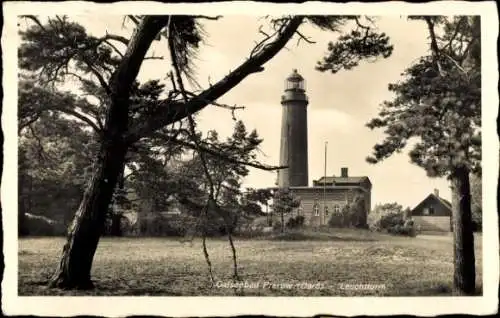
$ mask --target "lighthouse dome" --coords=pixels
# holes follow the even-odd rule
[[[292,73],[287,77],[287,80],[290,81],[297,82],[302,81],[305,79],[298,73],[297,69],[293,69]]]
[[[297,69],[293,69],[292,73],[287,77],[285,85],[285,90],[289,90],[304,91],[305,87],[304,78],[298,73]]]

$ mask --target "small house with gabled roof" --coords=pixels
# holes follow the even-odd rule
[[[419,227],[421,231],[440,232],[452,232],[452,207],[449,201],[439,196],[439,192],[436,188],[433,193],[430,194],[411,210],[411,216],[415,223]]]

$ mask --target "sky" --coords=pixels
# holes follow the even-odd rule
[[[334,41],[341,34],[321,30],[306,24],[300,27],[301,32],[316,43],[310,44],[292,37],[284,49],[266,64],[264,72],[253,74],[221,98],[217,102],[246,107],[236,113],[236,117],[243,120],[248,130],[256,129],[263,141],[259,158],[261,162],[271,165],[279,165],[281,109],[280,99],[284,89],[286,77],[295,69],[305,78],[307,95],[309,99],[308,116],[309,184],[323,176],[325,145],[327,141],[327,175],[339,175],[341,167],[348,167],[350,176],[368,176],[372,183],[372,206],[378,203],[397,202],[405,207],[414,207],[436,188],[442,197],[449,200],[451,196],[448,180],[429,178],[423,169],[409,162],[408,149],[376,165],[366,163],[365,158],[372,153],[373,145],[383,140],[384,134],[379,130],[371,131],[365,124],[377,115],[382,101],[391,99],[392,95],[387,89],[388,84],[401,80],[401,73],[418,58],[427,53],[429,48],[425,24],[418,21],[409,21],[404,17],[394,15],[375,17],[376,29],[389,35],[394,48],[393,54],[387,59],[381,59],[373,63],[362,62],[358,67],[348,71],[343,70],[335,74],[318,72],[314,67],[327,51],[327,42]],[[264,36],[258,32],[260,24],[265,31],[268,23],[261,16],[229,15],[215,21],[205,21],[204,26],[207,36],[199,51],[195,64],[197,80],[202,87],[207,87],[209,80],[213,83],[222,78],[248,58],[254,44]],[[69,18],[80,23],[93,35],[102,36],[105,32],[129,36],[133,26],[122,27],[122,16],[104,15],[77,15]],[[199,128],[203,131],[214,129],[222,136],[231,134],[234,126],[231,114],[228,110],[209,105],[198,114]],[[145,60],[139,74],[139,80],[163,78],[170,70],[170,63],[166,60]],[[251,168],[250,173],[244,182],[244,186],[257,188],[273,186],[276,180],[276,173]],[[169,56],[164,42],[154,42],[148,55]],[[351,30],[353,26],[347,24],[341,32]]]

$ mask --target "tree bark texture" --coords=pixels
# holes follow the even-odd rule
[[[88,185],[82,201],[70,226],[67,241],[63,249],[63,254],[58,267],[51,281],[50,285],[54,287],[84,289],[92,288],[93,284],[91,280],[91,269],[94,256],[99,240],[104,228],[106,218],[106,214],[113,192],[119,172],[119,162],[124,160],[126,151],[126,145],[114,145],[110,143],[103,145],[99,159],[95,166],[93,175]]]
[[[98,157],[94,166],[93,175],[87,186],[83,199],[69,228],[67,241],[63,249],[61,260],[55,273],[48,286],[63,288],[80,289],[92,288],[91,273],[93,259],[101,235],[104,229],[108,209],[116,185],[123,168],[128,145],[124,138],[128,128],[128,116],[130,89],[138,73],[147,51],[158,33],[166,24],[167,18],[163,16],[150,16],[143,19],[135,31],[120,65],[110,81],[111,103],[107,113],[103,137]]]
[[[456,168],[451,175],[452,193],[453,226],[454,246],[454,268],[453,295],[473,295],[475,292],[475,262],[474,241],[471,210],[471,201],[469,175],[468,169],[464,168]]]

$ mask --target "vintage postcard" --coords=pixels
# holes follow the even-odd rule
[[[345,3],[308,2],[297,4],[242,2],[171,4],[156,2],[20,2],[4,2],[2,127],[5,138],[5,162],[2,179],[5,273],[2,285],[2,309],[5,313],[55,316],[104,315],[227,316],[253,314],[285,316],[413,314],[427,316],[442,314],[493,314],[498,306],[499,258],[496,192],[499,168],[497,66],[498,15],[494,2],[437,1],[418,5],[401,2]]]

